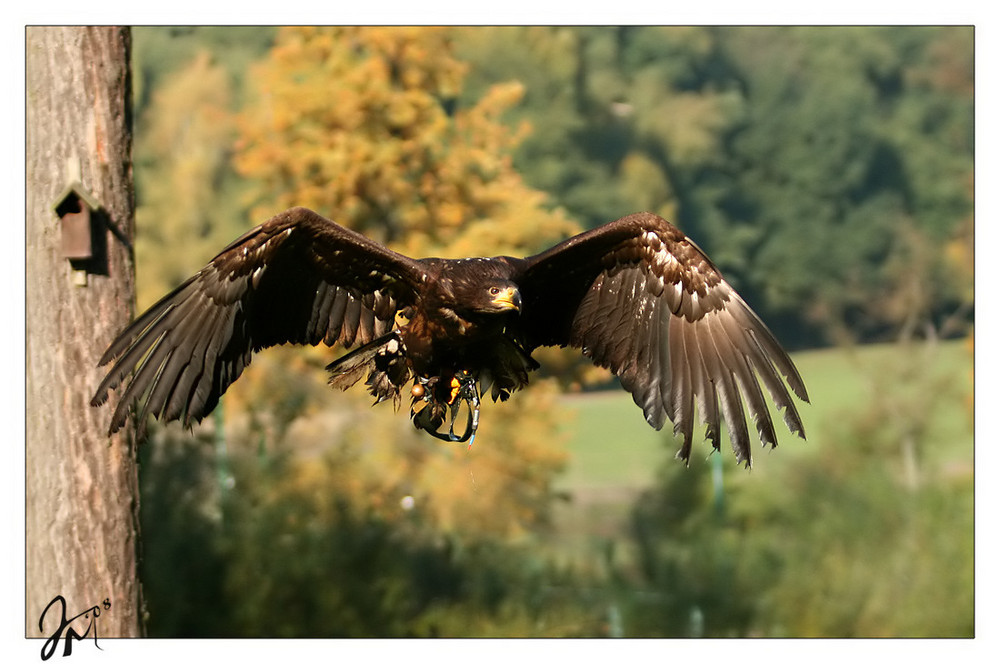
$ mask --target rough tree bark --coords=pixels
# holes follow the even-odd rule
[[[130,246],[133,233],[134,201],[131,162],[131,108],[130,33],[125,27],[71,28],[33,27],[26,31],[26,372],[26,637],[50,636],[59,623],[58,615],[46,615],[44,634],[38,629],[42,611],[58,594],[65,598],[67,619],[109,598],[110,602],[98,619],[99,636],[139,636],[141,631],[141,594],[137,576],[138,498],[136,455],[130,435],[107,436],[107,410],[91,408],[88,402],[101,376],[96,362],[111,339],[130,319],[134,305],[134,268]],[[76,285],[71,263],[62,256],[60,221],[51,207],[74,173],[102,207],[94,236],[95,258],[82,264],[90,272],[86,285]],[[82,633],[88,623],[73,622],[70,626]]]

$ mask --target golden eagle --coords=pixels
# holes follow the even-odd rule
[[[91,402],[96,407],[131,374],[109,424],[111,433],[121,428],[133,406],[140,428],[149,413],[164,421],[181,420],[187,427],[206,416],[259,350],[283,343],[359,347],[329,365],[331,384],[345,389],[364,378],[373,397],[398,403],[408,385],[414,426],[447,440],[471,440],[476,431],[481,393],[503,401],[528,382],[528,373],[539,366],[530,353],[539,346],[571,346],[616,375],[656,430],[669,418],[683,441],[677,456],[689,459],[696,406],[715,449],[719,448],[720,413],[725,418],[736,457],[749,466],[751,457],[744,400],[763,444],[776,445],[776,435],[758,377],[780,410],[789,429],[804,438],[804,427],[784,382],[802,400],[809,401],[796,367],[761,320],[722,277],[707,256],[677,228],[652,213],[636,213],[568,239],[529,258],[410,259],[306,209],[297,207],[279,214],[235,240],[202,269],[136,319],[108,348],[99,364],[115,362]],[[455,434],[455,421],[462,405],[468,416],[464,433]],[[448,433],[438,431],[451,416]]]

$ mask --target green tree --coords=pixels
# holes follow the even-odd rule
[[[934,241],[948,236],[972,207],[967,185],[972,163],[971,32],[960,28],[944,32],[930,28],[737,28],[720,30],[722,48],[745,93],[745,115],[725,138],[726,165],[703,172],[697,212],[714,256],[723,267],[733,266],[752,301],[759,292],[766,307],[789,310],[809,301],[805,322],[820,326],[830,338],[877,338],[893,322],[867,306],[870,293],[881,291],[887,258],[903,226],[910,226]],[[932,62],[941,42],[947,43],[950,89],[935,89]],[[954,302],[937,300],[935,314],[954,307]],[[970,82],[964,91],[951,77]]]
[[[511,116],[531,126],[531,133],[518,149],[516,163],[530,183],[547,191],[589,228],[642,208],[676,219],[685,189],[683,169],[714,158],[720,132],[733,121],[734,95],[714,85],[703,73],[714,56],[712,33],[704,28],[648,27],[622,28],[500,27],[460,31],[457,35],[458,51],[471,62],[474,80],[469,87],[470,95],[492,81],[512,78],[525,84],[525,101]]]
[[[635,577],[625,559],[617,565],[630,581],[621,592],[628,636],[681,636],[698,626],[704,636],[853,637],[970,637],[973,633],[974,601],[972,422],[962,405],[971,388],[967,375],[954,369],[965,364],[961,344],[907,345],[883,345],[837,353],[840,366],[814,384],[817,405],[807,447],[785,450],[747,474],[720,464],[693,463],[689,469],[666,462],[656,487],[636,502],[633,534],[638,553]],[[907,446],[918,450],[913,460]]]
[[[211,446],[178,436],[143,459],[153,470],[143,492],[144,523],[150,524],[145,563],[151,637],[249,637],[582,636],[596,634],[601,622],[573,590],[572,572],[538,559],[532,542],[513,542],[508,538],[440,532],[434,515],[419,498],[412,507],[360,502],[345,472],[353,466],[347,455],[327,459],[320,469],[297,466],[291,454],[268,455],[265,459],[237,453],[232,460],[233,489],[223,489],[211,472]],[[390,498],[383,486],[371,486],[377,497]],[[303,481],[302,472],[311,473],[315,482]],[[571,591],[555,594],[549,589],[561,587]]]

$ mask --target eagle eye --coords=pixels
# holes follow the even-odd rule
[[[498,294],[499,294],[501,289],[498,287],[494,286],[489,289],[489,293],[494,296]]]

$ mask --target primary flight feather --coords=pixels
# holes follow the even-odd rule
[[[374,397],[399,403],[403,389],[410,385],[414,425],[444,439],[467,439],[436,431],[463,401],[478,415],[480,389],[503,401],[528,382],[528,373],[539,366],[530,353],[540,346],[571,346],[616,375],[656,430],[670,420],[683,441],[677,456],[690,457],[696,409],[715,448],[719,448],[720,422],[724,418],[736,457],[749,466],[751,454],[745,407],[763,444],[777,443],[761,382],[791,431],[805,438],[802,423],[789,391],[808,402],[807,391],[797,369],[763,322],[728,284],[705,254],[677,228],[652,213],[636,213],[563,241],[545,252],[527,258],[411,259],[304,208],[292,208],[239,237],[196,274],[143,313],[112,342],[99,364],[113,363],[91,402],[101,406],[112,389],[121,389],[109,431],[121,429],[131,412],[141,428],[150,414],[163,421],[180,420],[188,426],[207,415],[258,350],[283,343],[359,347],[330,365],[332,384],[346,389],[364,378]]]

